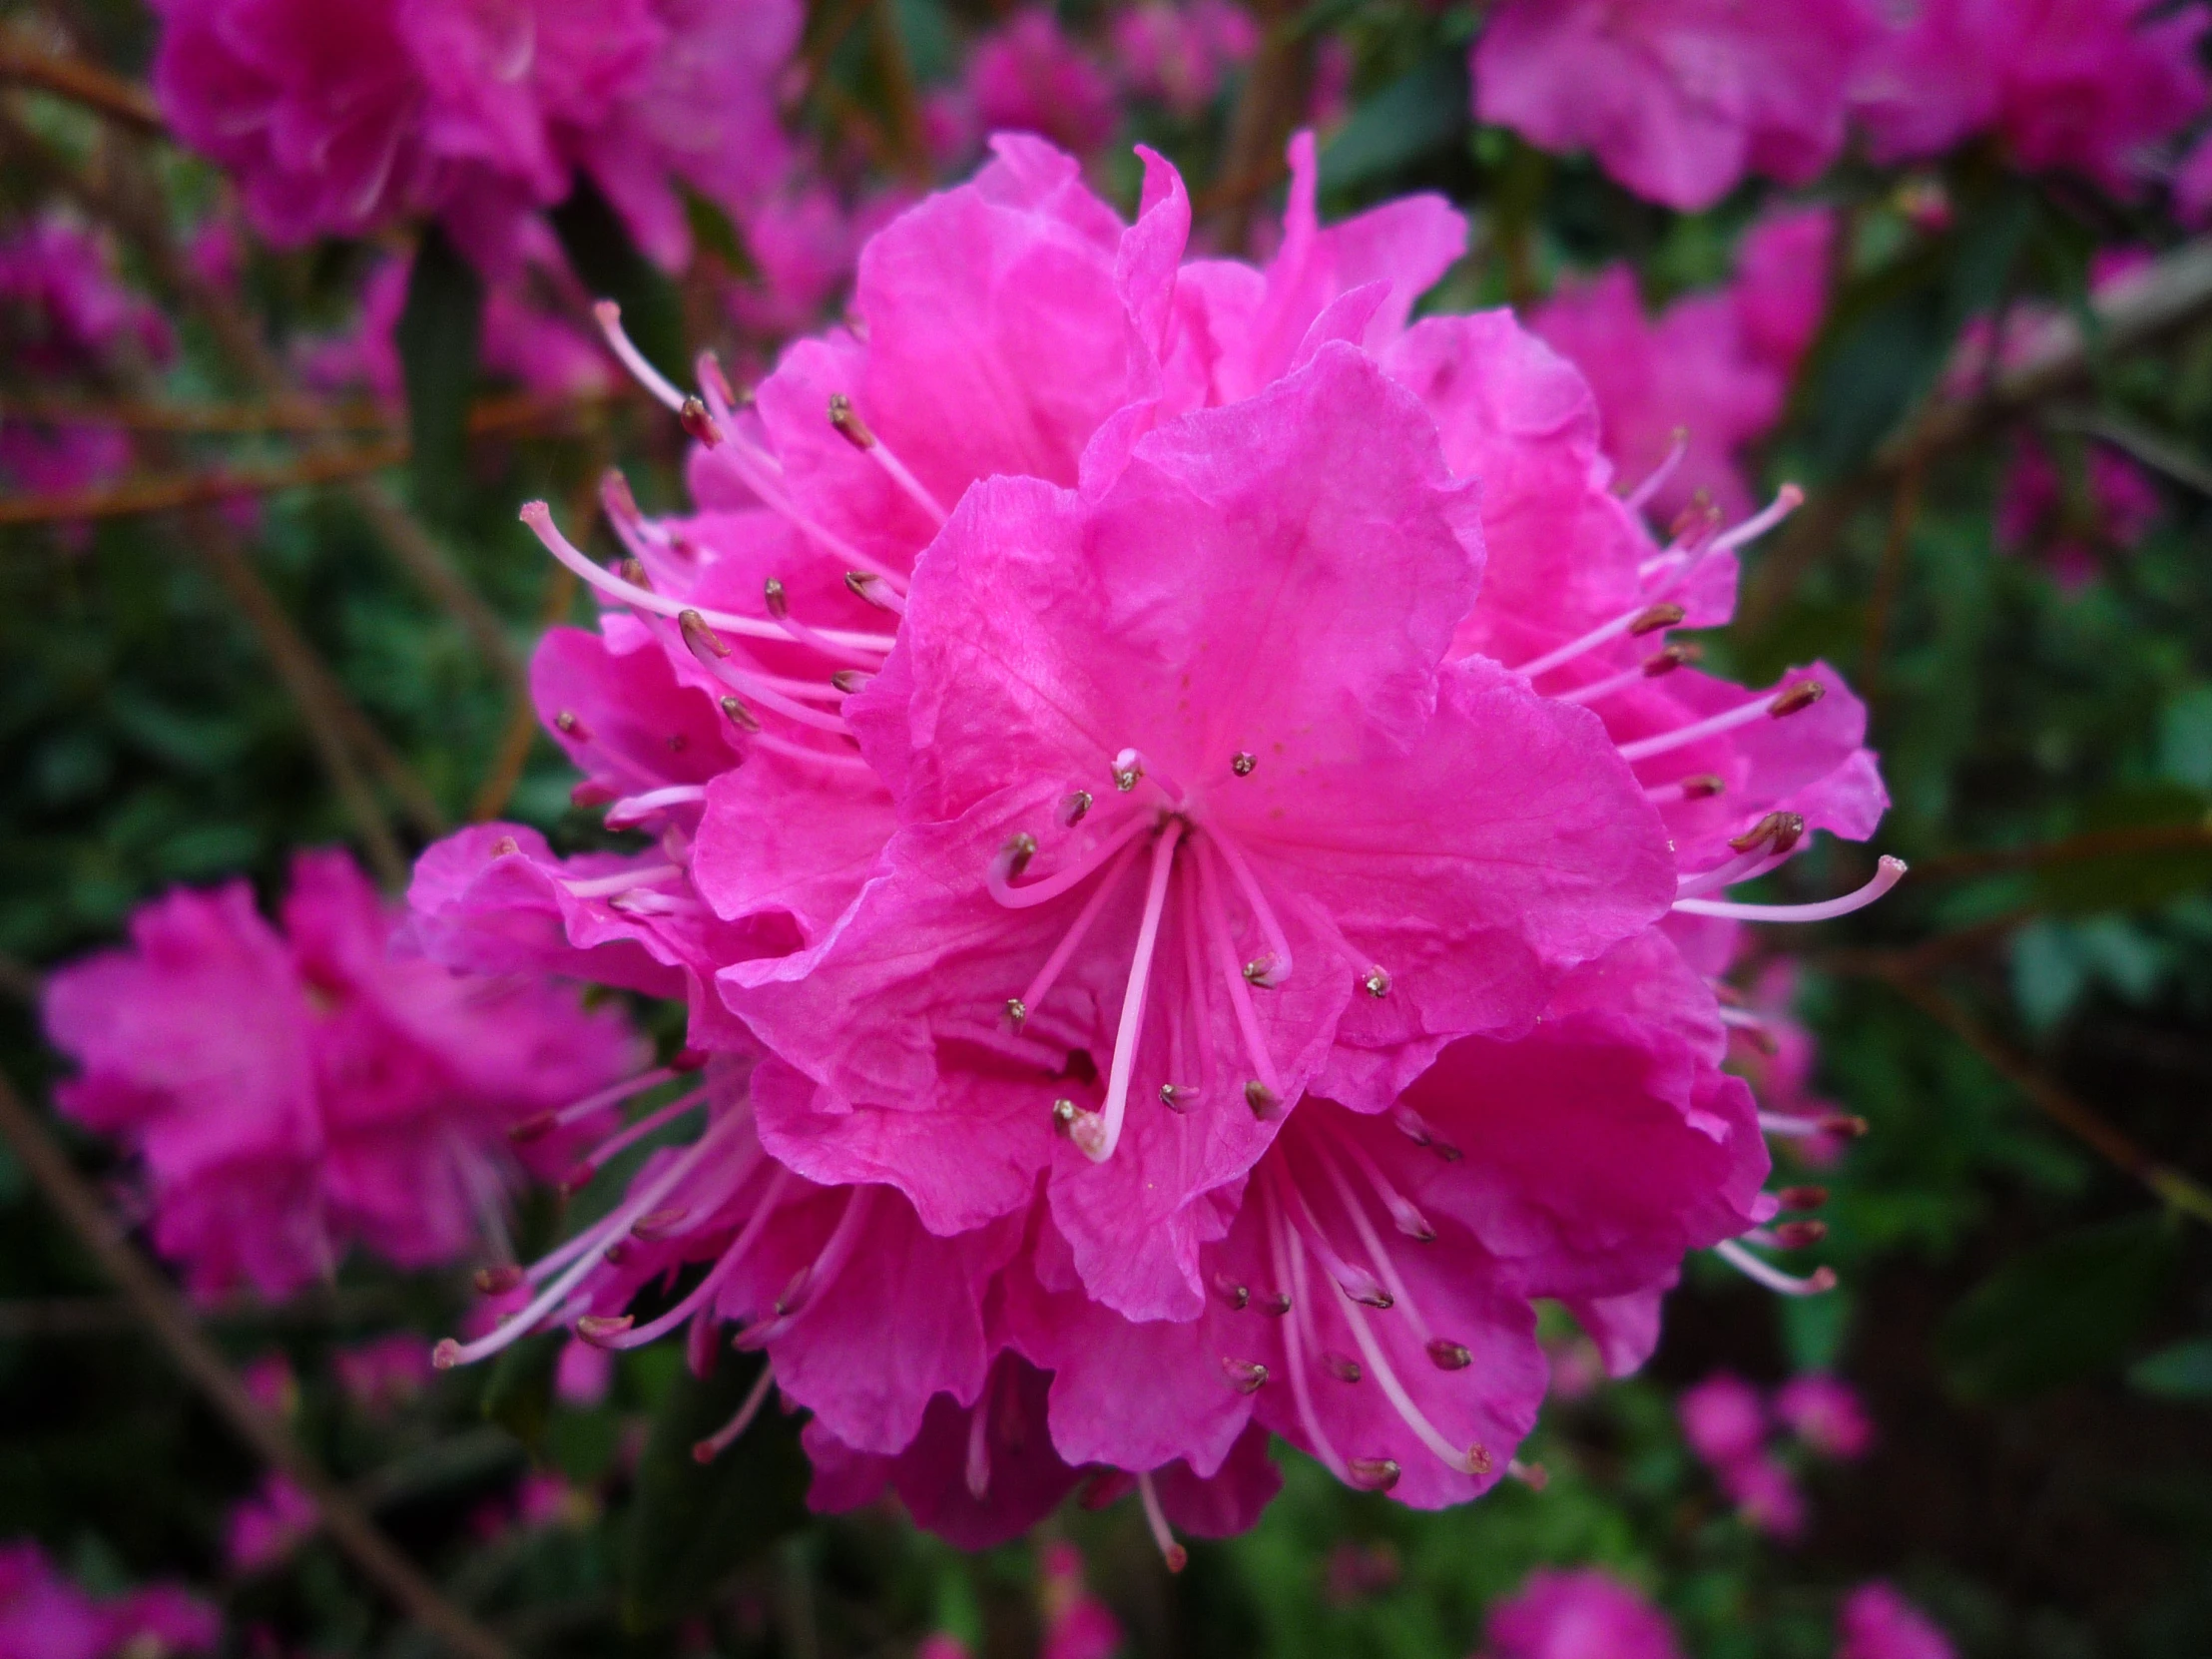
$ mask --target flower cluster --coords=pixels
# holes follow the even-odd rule
[[[1718,1373],[1681,1394],[1676,1406],[1685,1436],[1751,1525],[1786,1540],[1800,1536],[1806,1526],[1805,1502],[1790,1467],[1776,1455],[1772,1435],[1777,1422],[1817,1456],[1847,1460],[1866,1454],[1875,1436],[1854,1389],[1834,1376],[1813,1372],[1794,1379],[1769,1400],[1756,1386],[1729,1373]]]
[[[1600,1569],[1561,1570],[1545,1568],[1532,1572],[1520,1592],[1491,1609],[1478,1659],[1680,1659],[1682,1649],[1667,1618],[1631,1585]],[[1846,1597],[1839,1611],[1836,1659],[1953,1659],[1955,1649],[1931,1621],[1890,1585],[1878,1581],[1862,1585]]]
[[[523,1175],[510,1148],[514,1128],[543,1129],[521,1147],[530,1169],[557,1175],[583,1139],[610,1122],[639,1060],[638,1043],[618,1013],[582,1011],[575,994],[535,980],[459,976],[430,961],[390,954],[399,919],[342,852],[298,855],[277,929],[262,918],[245,883],[165,895],[132,917],[130,948],[95,955],[54,974],[42,1008],[48,1038],[82,1068],[57,1091],[61,1110],[85,1126],[121,1139],[142,1165],[156,1248],[179,1264],[195,1296],[214,1301],[243,1283],[276,1300],[326,1276],[354,1242],[408,1269],[456,1260],[488,1236],[499,1249],[502,1200]],[[571,1120],[552,1126],[544,1115],[583,1097]]]
[[[618,1142],[701,1113],[697,1137],[657,1149],[607,1216],[522,1276],[531,1297],[491,1334],[440,1346],[443,1365],[483,1358],[552,1321],[617,1350],[687,1327],[700,1363],[726,1323],[771,1365],[710,1455],[780,1391],[808,1411],[817,1506],[841,1509],[892,1488],[921,1522],[966,1545],[1017,1533],[1088,1475],[1096,1498],[1134,1486],[1163,1548],[1248,1525],[1277,1484],[1265,1438],[1280,1433],[1347,1481],[1429,1507],[1474,1496],[1506,1472],[1546,1385],[1531,1300],[1566,1301],[1617,1372],[1641,1363],[1685,1251],[1713,1248],[1779,1291],[1819,1289],[1769,1261],[1767,1153],[1712,982],[1739,921],[1821,919],[1872,901],[1903,873],[1895,859],[1847,898],[1781,907],[1732,900],[1725,889],[1781,867],[1818,828],[1863,839],[1886,805],[1855,698],[1820,664],[1751,692],[1699,672],[1667,630],[1728,619],[1739,549],[1795,501],[1730,528],[1699,512],[1662,542],[1611,485],[1595,401],[1575,370],[1503,312],[1408,321],[1412,303],[1462,252],[1464,225],[1440,200],[1412,197],[1327,229],[1316,220],[1313,141],[1294,143],[1291,210],[1268,265],[1185,259],[1190,203],[1176,171],[1151,154],[1139,218],[1124,225],[1041,140],[1005,137],[979,176],[896,219],[861,254],[852,327],[801,341],[745,396],[705,357],[694,396],[657,375],[602,308],[612,344],[693,433],[693,516],[650,520],[612,476],[605,504],[626,556],[610,571],[570,544],[539,504],[523,517],[606,605],[598,631],[555,630],[532,668],[539,711],[613,826],[649,832],[649,850],[559,858],[527,828],[483,825],[430,849],[410,892],[420,947],[462,969],[565,972],[686,1002],[703,1072]]]
[[[0,1546],[0,1659],[138,1659],[142,1656],[215,1652],[223,1630],[216,1610],[172,1584],[152,1584],[111,1599],[96,1599],[58,1571],[37,1543],[20,1541]]]

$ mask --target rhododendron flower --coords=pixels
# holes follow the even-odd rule
[[[1122,1645],[1123,1635],[1118,1619],[1087,1589],[1083,1557],[1073,1544],[1061,1539],[1045,1545],[1039,1573],[1039,1598],[1045,1625],[1039,1659],[1109,1659]]]
[[[1493,1608],[1487,1617],[1481,1659],[1680,1659],[1680,1652],[1667,1619],[1630,1585],[1599,1569],[1544,1569],[1534,1571],[1518,1594]]]
[[[576,171],[588,173],[625,218],[640,245],[667,266],[681,263],[689,241],[675,178],[734,211],[781,173],[784,149],[771,84],[797,40],[802,11],[789,0],[525,0],[492,9],[455,0],[362,0],[336,7],[313,0],[157,0],[164,27],[153,78],[165,116],[177,134],[237,175],[255,225],[275,242],[293,245],[318,235],[365,235],[405,215],[439,216],[457,242],[488,270],[511,270],[527,216],[568,197]]]
[[[1767,1408],[1760,1390],[1745,1381],[1728,1373],[1718,1373],[1683,1392],[1677,1402],[1677,1412],[1686,1438],[1697,1455],[1711,1466],[1719,1469],[1758,1454],[1765,1444],[1768,1428]]]
[[[1771,1454],[1763,1452],[1728,1463],[1717,1471],[1721,1487],[1735,1505],[1741,1517],[1752,1528],[1787,1543],[1801,1539],[1809,1521],[1803,1494],[1790,1467]]]
[[[692,517],[649,520],[615,478],[605,500],[629,556],[611,572],[566,542],[542,505],[524,517],[608,606],[597,633],[556,631],[533,666],[539,709],[613,823],[654,832],[650,850],[558,860],[531,830],[482,825],[425,854],[411,896],[423,948],[472,969],[566,971],[686,1001],[705,1073],[608,1147],[701,1112],[699,1138],[655,1152],[605,1217],[518,1278],[503,1326],[440,1348],[441,1364],[478,1360],[551,1321],[616,1350],[685,1328],[697,1364],[728,1322],[770,1362],[709,1457],[780,1395],[808,1411],[818,1506],[847,1508],[894,1487],[921,1522],[970,1545],[1018,1533],[1094,1468],[1106,1493],[1133,1482],[1157,1536],[1246,1524],[1273,1487],[1242,1472],[1278,1431],[1348,1480],[1429,1506],[1470,1497],[1506,1472],[1545,1389],[1531,1298],[1566,1300],[1616,1371],[1641,1363],[1685,1251],[1713,1247],[1778,1291],[1814,1291],[1743,1247],[1778,1210],[1749,1090],[1719,1069],[1728,1040],[1712,985],[1668,931],[1842,914],[1885,891],[1902,865],[1846,898],[1776,909],[1717,895],[1786,861],[1814,828],[1864,838],[1885,805],[1856,700],[1819,665],[1754,694],[1693,672],[1665,629],[1727,620],[1738,549],[1791,505],[1728,530],[1700,515],[1663,547],[1612,488],[1588,385],[1505,313],[1407,322],[1412,303],[1464,248],[1458,216],[1421,197],[1322,228],[1311,140],[1294,144],[1291,212],[1268,266],[1185,260],[1189,199],[1156,156],[1133,226],[1090,196],[1071,157],[1010,137],[974,182],[927,200],[874,237],[860,259],[851,329],[797,343],[746,401],[705,358],[694,397],[659,376],[604,314],[615,349],[694,434]],[[696,1263],[707,1271],[646,1319],[639,1293]]]
[[[939,150],[946,160],[962,159],[978,138],[1001,131],[1035,134],[1082,157],[1095,153],[1112,137],[1120,118],[1113,85],[1106,71],[1089,50],[1062,30],[1049,4],[1023,8],[973,44],[961,87],[938,102]]]
[[[1788,379],[1794,376],[1802,357],[1816,335],[1827,307],[1837,229],[1835,214],[1825,207],[1785,210],[1762,219],[1745,237],[1739,253],[1737,275],[1730,290],[1746,353]]]
[[[142,1659],[148,1654],[214,1653],[222,1639],[222,1622],[214,1607],[173,1584],[153,1583],[110,1599],[96,1600],[56,1569],[36,1542],[24,1540],[0,1546],[0,1659]]]
[[[2079,473],[2070,479],[2045,443],[2024,435],[2015,445],[1997,504],[1995,524],[1998,547],[2010,553],[2035,552],[2064,590],[2077,593],[2102,571],[2104,554],[2130,551],[2142,541],[2157,519],[2162,503],[2156,484],[2136,461],[2109,445],[2092,441],[2079,450]]]
[[[728,294],[730,312],[740,325],[764,337],[780,339],[820,322],[850,279],[860,246],[904,205],[896,194],[881,194],[850,211],[823,185],[796,184],[753,205],[742,224],[745,247],[757,270],[758,280],[733,282]]]
[[[1876,1581],[1858,1587],[1846,1598],[1839,1612],[1837,1659],[1955,1659],[1955,1648],[1941,1630],[1889,1583]]]
[[[423,959],[392,959],[387,950],[397,919],[344,853],[301,853],[277,931],[261,918],[243,881],[209,892],[175,891],[134,915],[131,948],[98,954],[54,974],[43,1011],[49,1039],[83,1068],[57,1092],[60,1108],[88,1127],[120,1137],[140,1159],[153,1205],[155,1246],[181,1265],[193,1294],[210,1301],[242,1282],[275,1299],[325,1275],[354,1240],[405,1268],[452,1260],[472,1246],[515,1177],[506,1131],[607,1085],[636,1066],[638,1045],[616,1013],[583,1014],[574,996],[541,981],[466,979]],[[576,1129],[543,1136],[525,1150],[543,1168],[557,1171],[574,1152]]]
[[[1875,25],[1866,0],[1806,0],[1787,6],[1744,5],[1732,0],[1509,0],[1491,13],[1473,50],[1476,117],[1513,128],[1539,147],[1556,152],[1590,148],[1608,174],[1641,196],[1687,212],[1709,208],[1751,172],[1799,185],[1819,175],[1841,151],[1852,70]]]
[[[1852,100],[1876,161],[1884,164],[1936,155],[1977,132],[1997,130],[2020,165],[2031,170],[2071,168],[2122,194],[2132,193],[2145,173],[2144,151],[2186,127],[2205,108],[2210,88],[2195,49],[2212,15],[2199,3],[2167,8],[2145,0],[1918,0],[1894,19],[1860,66]]]
[[[1847,1460],[1863,1456],[1873,1444],[1875,1432],[1855,1389],[1841,1379],[1822,1373],[1809,1373],[1793,1378],[1775,1396],[1775,1415],[1810,1448],[1822,1456]]]
[[[225,1524],[225,1559],[231,1571],[242,1575],[262,1572],[285,1560],[319,1527],[319,1513],[308,1495],[282,1474],[269,1474],[258,1492],[234,1505]]]
[[[421,1340],[410,1333],[395,1332],[334,1351],[331,1369],[341,1391],[354,1407],[372,1416],[381,1416],[419,1396],[430,1381],[429,1357]]]
[[[1249,12],[1233,0],[1145,0],[1116,14],[1112,27],[1114,65],[1127,89],[1138,96],[1157,99],[1188,120],[1212,102],[1228,72],[1246,63],[1259,49],[1259,31]]]

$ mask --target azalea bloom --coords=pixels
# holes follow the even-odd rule
[[[1119,122],[1119,110],[1109,73],[1088,49],[1062,29],[1049,5],[1033,5],[1017,12],[973,43],[961,86],[936,100],[937,151],[944,161],[965,160],[983,136],[1004,132],[1030,132],[1082,157],[1095,153],[1111,138]]]
[[[1848,1460],[1863,1456],[1872,1445],[1876,1434],[1856,1390],[1843,1380],[1824,1373],[1808,1373],[1793,1379],[1775,1395],[1775,1415],[1811,1449],[1823,1456]]]
[[[1788,379],[1793,377],[1827,310],[1837,226],[1832,210],[1815,207],[1787,210],[1767,216],[1747,233],[1739,252],[1737,275],[1730,291],[1746,352]]]
[[[791,0],[535,0],[493,8],[452,0],[363,0],[334,7],[317,0],[157,0],[163,26],[153,87],[171,128],[238,178],[257,229],[281,245],[325,235],[367,235],[406,215],[438,216],[459,245],[489,272],[513,270],[529,215],[566,199],[579,169],[593,178],[648,253],[673,268],[687,255],[688,235],[677,179],[734,212],[782,172],[784,149],[771,83],[798,40],[802,10]]]
[[[225,1558],[232,1572],[246,1576],[266,1571],[285,1561],[319,1527],[320,1516],[311,1498],[287,1477],[274,1473],[266,1477],[258,1493],[233,1505],[225,1527]]]
[[[174,1584],[151,1584],[110,1599],[95,1599],[58,1571],[37,1543],[24,1540],[0,1546],[0,1659],[138,1659],[145,1654],[214,1653],[222,1641],[222,1623],[215,1608]]]
[[[686,1002],[705,1069],[578,1167],[684,1119],[703,1127],[652,1155],[605,1218],[499,1287],[501,1325],[440,1347],[441,1364],[476,1361],[552,1321],[615,1350],[684,1330],[698,1364],[727,1325],[770,1362],[709,1457],[778,1396],[808,1410],[818,1506],[842,1509],[894,1488],[921,1522],[970,1545],[1014,1535],[1080,1482],[1135,1492],[1171,1560],[1176,1530],[1236,1529],[1267,1500],[1265,1434],[1282,1433],[1347,1480],[1428,1506],[1469,1498],[1506,1473],[1545,1389],[1531,1298],[1568,1301],[1616,1371],[1642,1362],[1684,1252],[1715,1247],[1779,1291],[1814,1291],[1743,1246],[1778,1210],[1750,1092],[1720,1069],[1729,1039],[1711,983],[1668,932],[1842,914],[1887,890],[1900,865],[1845,898],[1777,908],[1729,900],[1726,887],[1783,865],[1813,828],[1864,838],[1884,806],[1857,702],[1819,665],[1755,693],[1697,674],[1665,630],[1727,620],[1738,548],[1790,508],[1656,542],[1600,453],[1597,407],[1580,375],[1503,313],[1408,322],[1412,302],[1459,255],[1464,225],[1422,197],[1323,228],[1310,139],[1294,144],[1292,208],[1269,265],[1185,260],[1189,199],[1157,157],[1134,225],[1085,191],[1071,157],[1010,137],[978,177],[895,220],[861,254],[849,329],[799,342],[742,398],[710,357],[690,395],[645,364],[604,310],[614,349],[694,434],[692,516],[648,519],[613,478],[605,500],[628,557],[603,569],[533,504],[525,519],[606,605],[598,631],[550,634],[533,667],[540,714],[586,775],[576,798],[655,837],[647,851],[556,859],[532,830],[482,825],[426,853],[410,894],[421,947],[464,968],[570,972]],[[641,1295],[693,1263],[707,1267],[674,1302]]]
[[[1837,1659],[1955,1659],[1955,1648],[1940,1629],[1889,1583],[1876,1581],[1858,1587],[1845,1600],[1839,1612]]]
[[[1763,1449],[1769,1429],[1766,1402],[1758,1388],[1732,1374],[1718,1373],[1683,1392],[1677,1402],[1677,1412],[1686,1438],[1699,1457],[1716,1470],[1757,1455]]]
[[[1680,1659],[1680,1651],[1667,1619],[1634,1588],[1598,1568],[1570,1570],[1540,1569],[1531,1573],[1521,1592],[1489,1611],[1480,1659]]]
[[[466,978],[421,958],[393,959],[388,948],[398,919],[345,854],[321,851],[297,857],[279,931],[259,916],[246,883],[160,897],[133,916],[131,947],[98,954],[55,973],[42,1007],[48,1038],[82,1068],[56,1095],[61,1109],[87,1127],[118,1137],[137,1156],[151,1201],[155,1247],[179,1264],[194,1295],[211,1302],[243,1283],[276,1300],[324,1277],[354,1241],[406,1269],[454,1260],[482,1239],[520,1175],[507,1130],[602,1090],[637,1068],[639,1046],[618,1013],[583,1013],[574,995],[539,980]],[[544,1169],[559,1170],[573,1153],[578,1130],[569,1127],[524,1149]]]
[[[1538,147],[1556,152],[1590,149],[1610,176],[1647,199],[1688,212],[1709,208],[1752,172],[1799,185],[1819,175],[1842,150],[1851,73],[1874,28],[1874,9],[1864,0],[1807,0],[1787,6],[1743,5],[1731,0],[1510,0],[1492,11],[1474,48],[1472,64],[1477,119],[1513,128]]]
[[[2091,441],[2075,452],[2079,474],[2070,478],[2047,444],[2025,435],[2016,442],[2000,491],[1995,522],[1998,546],[2009,553],[2035,553],[2066,592],[2077,593],[2101,572],[2106,554],[2131,551],[2149,533],[2163,506],[2158,488],[2138,462],[2108,445]]]
[[[1111,26],[1115,66],[1130,92],[1159,100],[1185,119],[1195,116],[1213,100],[1227,74],[1249,60],[1259,48],[1259,31],[1249,12],[1233,0],[1194,0],[1187,5],[1168,0],[1147,0],[1117,13]]]

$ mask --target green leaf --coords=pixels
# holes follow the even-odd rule
[[[685,185],[680,187],[690,232],[697,246],[720,259],[733,275],[753,278],[759,275],[758,268],[746,247],[738,228],[724,210],[695,189]]]
[[[570,196],[550,212],[549,219],[572,266],[593,296],[613,299],[621,306],[624,329],[646,358],[680,384],[688,381],[680,300],[673,282],[644,257],[611,204],[585,174],[578,174]]]
[[[761,1376],[764,1360],[720,1348],[713,1374],[703,1381],[684,1369],[659,1407],[639,1468],[623,1576],[625,1620],[636,1630],[657,1629],[700,1609],[729,1574],[805,1522],[809,1466],[799,1441],[799,1420],[769,1403],[745,1433],[712,1461],[701,1464],[693,1447],[729,1422]]]
[[[1320,158],[1321,185],[1332,192],[1352,190],[1397,173],[1426,156],[1454,144],[1468,120],[1469,96],[1465,55],[1461,52],[1433,54],[1362,104]]]
[[[2175,1242],[2164,1218],[2152,1214],[2058,1236],[2011,1260],[1965,1298],[1944,1320],[1937,1347],[1949,1382],[1960,1395],[1980,1402],[2022,1399],[2113,1367],[2157,1309],[2176,1257]]]
[[[2135,1364],[2126,1375],[2130,1385],[2140,1392],[2181,1400],[2212,1400],[2212,1337],[2190,1340],[2163,1350]]]
[[[543,1446],[553,1409],[553,1392],[559,1357],[567,1338],[564,1333],[554,1332],[522,1339],[505,1350],[494,1364],[483,1394],[482,1411],[486,1419],[508,1429],[535,1453]]]
[[[410,271],[404,305],[394,331],[406,393],[415,505],[426,516],[448,524],[458,517],[466,489],[466,426],[478,355],[485,293],[482,278],[435,223],[422,235]]]

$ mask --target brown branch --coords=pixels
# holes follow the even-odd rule
[[[2043,1113],[2176,1210],[2212,1225],[2212,1193],[2182,1172],[2155,1159],[1976,1018],[1947,993],[1925,978],[1909,973],[1888,972],[1881,975],[1892,987],[1958,1038]]]
[[[2141,826],[2086,832],[2052,842],[2019,847],[1982,849],[1916,861],[1913,870],[1915,880],[1958,878],[2015,870],[2047,867],[2115,856],[2164,851],[2212,850],[2212,823],[2180,825]]]
[[[357,1502],[324,1472],[279,1418],[262,1409],[173,1289],[120,1234],[93,1191],[5,1077],[0,1077],[0,1132],[65,1224],[113,1281],[182,1374],[247,1444],[309,1497],[335,1546],[413,1621],[466,1659],[510,1659],[507,1647],[465,1611],[451,1602],[430,1578],[379,1531]]]
[[[124,399],[109,401],[36,393],[0,395],[0,416],[17,417],[53,425],[85,425],[192,435],[237,435],[267,433],[325,433],[359,431],[397,437],[403,427],[392,411],[364,401],[333,403],[298,397],[256,403],[186,403]],[[566,426],[580,417],[594,419],[611,399],[609,394],[556,398],[523,392],[489,396],[475,401],[468,413],[467,430],[476,437]]]
[[[232,498],[264,495],[291,488],[357,477],[404,463],[408,445],[396,441],[343,448],[320,448],[282,463],[172,474],[132,480],[110,487],[0,500],[0,527],[84,521],[133,516],[210,504]]]
[[[1283,156],[1288,140],[1304,114],[1311,80],[1314,44],[1310,34],[1299,28],[1295,0],[1260,0],[1253,8],[1264,32],[1261,47],[1250,64],[1234,110],[1219,179],[1193,211],[1214,219],[1222,247],[1234,251],[1245,247],[1259,198],[1285,173]]]
[[[79,103],[144,132],[159,134],[167,130],[157,103],[146,89],[86,60],[47,51],[16,28],[0,29],[0,81],[33,87]]]

